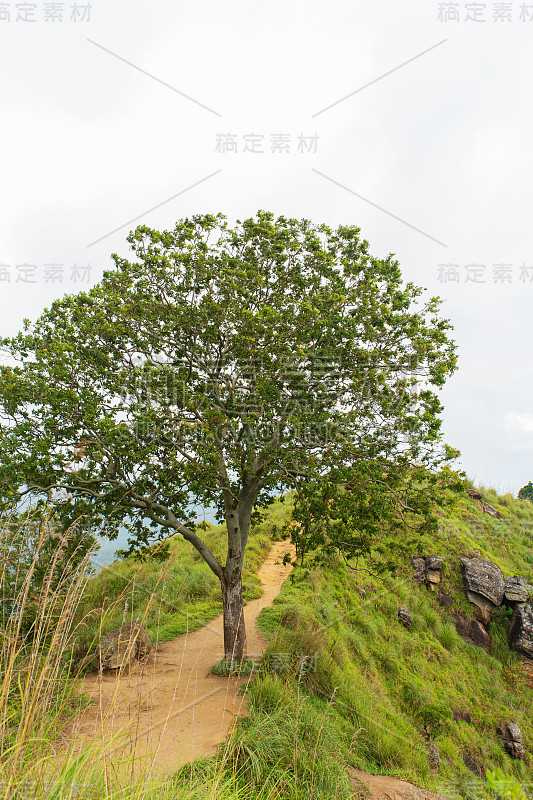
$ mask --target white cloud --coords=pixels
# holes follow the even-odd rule
[[[445,388],[445,439],[462,451],[466,472],[517,489],[530,479],[532,414],[510,412],[516,397],[533,397],[530,337],[533,282],[518,281],[520,265],[533,263],[531,228],[533,153],[527,133],[533,126],[533,106],[528,102],[533,64],[532,23],[519,22],[521,0],[512,0],[514,19],[510,24],[440,24],[437,0],[359,2],[306,0],[260,2],[159,0],[151,6],[139,0],[92,0],[92,23],[0,23],[2,73],[9,76],[2,87],[2,190],[0,198],[0,337],[17,333],[25,316],[34,319],[54,298],[86,288],[71,279],[71,265],[91,265],[91,284],[111,265],[110,252],[128,256],[127,231],[141,222],[160,230],[191,214],[221,212],[240,220],[260,209],[317,222],[359,225],[373,255],[396,254],[405,277],[446,300],[442,313],[454,323],[459,348],[459,371]],[[215,150],[216,134],[249,134],[264,134],[265,154],[221,153]],[[293,137],[289,154],[269,153],[270,134],[282,132]],[[485,284],[465,283],[465,264],[485,264]],[[438,264],[458,264],[461,282],[438,282]],[[317,154],[296,151],[297,136],[319,134]],[[512,283],[493,281],[493,266],[513,264]],[[63,264],[62,282],[45,281],[45,264]],[[36,282],[23,282],[16,266],[36,264]],[[345,97],[325,113],[317,112]]]
[[[533,414],[524,413],[522,414],[514,412],[510,412],[504,415],[504,425],[505,429],[511,432],[516,432],[533,433]]]

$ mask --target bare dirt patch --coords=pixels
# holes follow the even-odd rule
[[[101,741],[105,753],[122,758],[134,757],[137,764],[150,763],[154,773],[170,773],[184,763],[215,752],[217,746],[228,734],[237,717],[245,715],[247,710],[246,701],[236,690],[250,678],[224,678],[210,674],[210,669],[223,655],[223,629],[221,615],[200,630],[156,646],[143,664],[136,664],[121,673],[108,672],[87,674],[83,681],[83,689],[98,703],[87,708],[76,717],[69,730],[66,745],[80,753],[89,742]],[[294,555],[294,547],[289,542],[276,542],[258,573],[263,591],[261,598],[249,602],[244,609],[247,634],[247,652],[250,656],[262,654],[267,644],[255,624],[261,609],[271,605],[291,571],[291,566],[281,564],[285,552]]]

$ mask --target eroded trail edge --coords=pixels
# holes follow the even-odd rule
[[[144,663],[135,665],[123,674],[88,674],[83,681],[83,689],[98,703],[82,711],[74,720],[69,733],[69,742],[79,753],[87,743],[101,740],[104,751],[120,760],[133,756],[138,764],[152,765],[152,772],[170,773],[184,763],[215,752],[217,745],[227,736],[237,716],[246,715],[246,699],[236,693],[238,689],[249,678],[224,678],[211,675],[209,670],[223,655],[223,628],[221,615],[200,630],[157,645]],[[283,556],[289,552],[294,558],[294,547],[288,542],[275,542],[258,573],[263,593],[260,598],[249,602],[245,608],[248,656],[260,655],[268,644],[257,629],[256,620],[262,609],[271,605],[291,571],[291,565],[282,565]]]

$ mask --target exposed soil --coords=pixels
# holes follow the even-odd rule
[[[79,753],[87,743],[101,740],[106,753],[128,758],[134,753],[136,762],[153,764],[152,773],[168,773],[176,770],[181,764],[215,752],[217,746],[228,734],[236,718],[246,714],[246,700],[236,692],[250,678],[223,678],[210,674],[210,669],[223,655],[223,630],[221,615],[200,630],[156,646],[143,664],[136,664],[121,674],[112,671],[85,675],[82,688],[98,703],[83,710],[76,718],[70,728],[67,743]],[[286,552],[294,555],[294,547],[288,542],[276,542],[258,573],[263,591],[261,598],[248,602],[245,608],[245,620],[247,635],[247,655],[260,655],[268,645],[255,624],[261,610],[271,604],[291,570],[291,565],[284,566],[281,562]],[[110,741],[118,733],[121,738]]]
[[[411,784],[389,776],[373,776],[367,773],[349,768],[348,770],[352,784],[359,793],[355,795],[366,800],[450,800],[441,795],[437,795],[420,789]]]

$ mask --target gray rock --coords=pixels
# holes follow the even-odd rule
[[[441,571],[444,561],[442,557],[431,555],[426,557],[416,557],[412,558],[412,564],[415,570],[413,577],[419,584],[425,582],[430,590],[435,591],[436,586],[441,580]]]
[[[493,517],[497,519],[501,519],[501,514],[491,505],[484,501],[483,506],[483,511]]]
[[[521,576],[513,576],[505,578],[504,592],[505,598],[510,602],[516,602],[523,603],[527,602],[531,588],[531,586],[527,583],[526,579]]]
[[[511,648],[533,658],[533,611],[530,605],[523,603],[518,603],[515,607],[513,618],[509,634],[509,642]]]
[[[511,722],[499,726],[497,730],[502,736],[505,749],[511,757],[522,760],[525,758],[525,750],[523,746],[521,730],[517,724]]]
[[[506,731],[507,735],[512,741],[522,743],[522,735],[521,730],[516,723],[509,723],[506,727]]]
[[[419,583],[420,583],[424,580],[426,567],[425,563],[425,559],[420,557],[413,557],[411,563],[415,570],[413,578]]]
[[[486,624],[490,621],[491,613],[495,607],[493,603],[481,595],[474,592],[466,591],[467,598],[472,604],[477,618],[481,623]]]
[[[398,611],[398,615],[397,616],[399,621],[407,628],[411,627],[412,621],[412,615],[405,607],[400,607]]]
[[[135,659],[141,659],[151,651],[152,645],[142,625],[138,621],[125,624],[120,628],[105,634],[100,640],[98,650],[101,668],[116,669],[130,665]]]
[[[478,606],[478,596],[487,600],[492,604],[491,607],[500,606],[503,600],[505,587],[503,575],[500,569],[490,561],[474,558],[470,559],[466,558],[462,558],[463,572],[464,582],[468,597],[474,603]],[[479,602],[481,608],[487,608],[486,603]]]
[[[426,569],[433,571],[439,571],[443,569],[444,560],[442,557],[431,555],[426,557],[425,562],[426,560]]]

